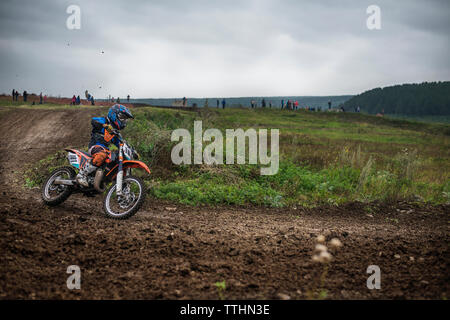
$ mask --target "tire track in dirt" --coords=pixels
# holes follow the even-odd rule
[[[428,206],[404,203],[390,205],[378,203],[368,205],[353,203],[338,207],[283,209],[220,207],[187,207],[149,199],[137,215],[126,221],[113,221],[102,217],[100,198],[86,198],[79,195],[72,196],[61,206],[50,208],[41,203],[39,189],[22,189],[16,175],[19,163],[36,161],[55,151],[67,146],[82,147],[89,141],[90,118],[100,110],[13,110],[1,113],[0,165],[2,186],[0,190],[0,298],[51,299],[133,298],[140,299],[215,299],[219,297],[214,283],[226,280],[225,297],[229,299],[271,299],[280,297],[280,292],[294,299],[306,299],[314,289],[324,289],[330,299],[369,298],[415,298],[440,299],[449,296],[449,278],[447,274],[449,259],[448,214],[450,206]],[[323,287],[318,280],[324,268],[311,260],[318,234],[324,234],[328,240],[338,237],[344,244],[331,263]],[[66,267],[73,264],[79,265],[82,271],[82,288],[79,292],[66,289]],[[373,264],[379,265],[382,272],[382,290],[368,290],[366,286],[366,268]],[[5,188],[5,182],[13,184],[12,189]]]

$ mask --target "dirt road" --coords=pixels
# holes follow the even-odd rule
[[[221,207],[186,207],[148,199],[142,210],[130,220],[117,222],[102,217],[100,198],[87,198],[76,195],[57,208],[44,207],[40,199],[40,189],[23,189],[20,171],[20,163],[31,163],[67,146],[82,147],[89,141],[89,118],[100,110],[16,110],[0,107],[0,173],[0,299],[219,299],[216,282],[225,281],[224,297],[228,299],[275,299],[279,298],[306,299],[320,292],[328,299],[413,298],[440,299],[449,297],[449,206],[424,206],[402,202],[393,205],[352,203],[339,207],[273,209]],[[327,266],[311,261],[318,234],[326,235],[326,241],[337,237],[344,246],[331,252],[334,258]],[[379,265],[381,272],[381,290],[368,290],[366,283],[369,274],[365,272],[369,265]],[[81,270],[81,290],[68,290],[66,268],[77,264]]]

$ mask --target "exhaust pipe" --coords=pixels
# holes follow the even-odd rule
[[[107,189],[103,183],[103,188],[102,186],[102,182],[104,174],[104,171],[101,169],[97,169],[96,172],[94,180],[94,188],[97,192],[102,193]]]
[[[66,180],[57,178],[53,183],[53,184],[60,185],[67,185],[72,186],[74,185],[74,181],[72,180]]]

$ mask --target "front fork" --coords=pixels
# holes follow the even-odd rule
[[[118,196],[122,196],[122,192],[123,176],[123,148],[122,150],[123,144],[121,143],[119,147],[119,157],[118,172],[116,180],[116,195]]]
[[[120,144],[119,149],[119,155],[118,172],[116,180],[116,195],[119,197],[123,195],[122,191],[123,183],[123,178],[124,174],[123,167],[123,144]],[[126,174],[126,175],[130,175],[131,173],[131,168],[128,168]]]

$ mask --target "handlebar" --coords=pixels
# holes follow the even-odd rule
[[[121,142],[126,143],[127,143],[125,139],[124,140],[120,132],[116,129],[115,128],[112,132],[112,134],[116,135]],[[137,160],[138,158],[139,160],[140,156],[139,154],[133,147],[129,146],[129,149],[130,147],[132,151],[134,156],[135,156]]]
[[[116,135],[118,138],[118,139],[122,141],[123,139],[123,138],[120,132],[119,131],[119,130],[114,129],[112,132],[112,134]]]

